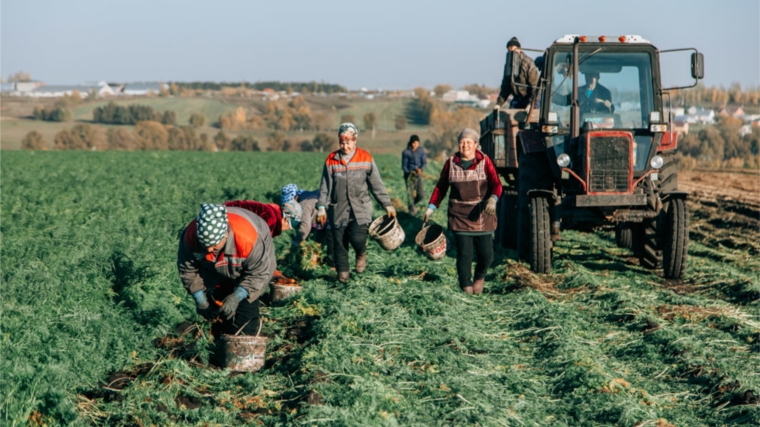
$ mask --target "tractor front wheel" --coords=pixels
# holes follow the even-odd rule
[[[674,199],[667,202],[665,217],[665,228],[663,262],[663,274],[665,278],[672,279],[680,279],[685,271],[687,259],[688,245],[688,235],[687,212],[685,201],[682,199]]]

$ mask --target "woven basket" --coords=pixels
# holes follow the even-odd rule
[[[442,226],[435,224],[431,224],[431,225],[423,227],[416,237],[415,242],[428,257],[433,260],[439,259],[445,256],[447,247],[446,237]]]
[[[393,218],[386,215],[379,217],[372,222],[369,228],[369,235],[373,238],[378,241],[381,246],[387,251],[391,251],[399,247],[403,242],[405,238],[405,234],[403,230],[395,217]]]

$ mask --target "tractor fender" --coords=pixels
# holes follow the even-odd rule
[[[682,191],[671,191],[673,192],[661,193],[661,200],[664,202],[668,201],[672,199],[681,199],[686,200],[689,194],[688,192]]]
[[[553,191],[549,190],[539,189],[535,189],[533,190],[529,190],[527,193],[528,197],[532,198],[537,197],[542,197],[553,200],[557,199]]]
[[[546,148],[544,139],[540,132],[535,131],[527,129],[519,130],[517,137],[521,145],[523,152],[524,153],[528,154],[541,152],[545,152]]]

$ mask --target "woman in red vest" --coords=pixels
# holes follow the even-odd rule
[[[493,234],[497,225],[497,220],[495,215],[497,202],[502,192],[502,186],[499,177],[491,160],[479,150],[479,134],[474,130],[466,128],[459,135],[459,151],[447,160],[441,172],[439,180],[429,202],[429,206],[424,215],[423,221],[427,222],[434,211],[442,202],[451,186],[448,210],[448,226],[455,236],[457,251],[457,269],[460,288],[468,294],[480,294],[483,290],[486,273],[493,259]],[[477,257],[474,283],[472,276],[472,264],[473,254]]]

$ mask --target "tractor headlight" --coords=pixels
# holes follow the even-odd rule
[[[650,162],[650,166],[654,169],[661,169],[664,163],[664,159],[659,155],[657,155],[652,158]]]
[[[561,153],[557,158],[557,164],[562,168],[568,167],[571,163],[571,159],[569,155],[565,153]]]

